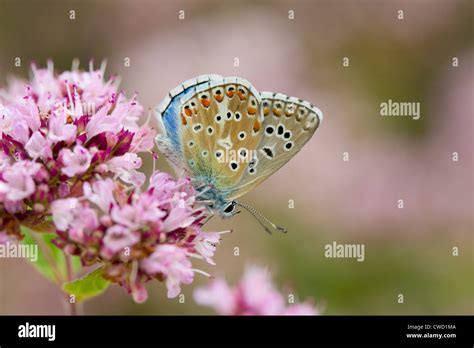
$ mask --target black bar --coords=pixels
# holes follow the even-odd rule
[[[232,343],[265,345],[284,344],[290,346],[302,344],[383,344],[398,345],[402,344],[432,346],[442,345],[451,346],[471,346],[474,341],[472,332],[474,327],[472,316],[310,316],[306,317],[282,316],[251,317],[203,316],[0,316],[0,347],[5,348],[18,346],[81,345],[87,348],[93,345],[126,344],[134,347],[146,344],[157,346],[162,344],[209,345],[219,345]],[[55,340],[50,342],[47,338],[19,338],[19,327],[26,324],[33,325],[55,325]],[[427,337],[411,338],[406,335],[429,335],[438,334],[456,336],[439,338]]]

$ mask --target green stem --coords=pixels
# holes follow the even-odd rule
[[[41,237],[39,238],[37,237],[36,232],[32,231],[31,235],[34,240],[41,250],[44,256],[50,267],[53,272],[56,284],[60,287],[61,287],[64,282],[64,280],[59,269],[58,268],[56,263],[54,260],[53,256],[51,255],[51,251],[47,245],[46,245]]]
[[[65,253],[64,253],[66,269],[66,272],[67,282],[71,282],[72,281],[74,276],[74,272],[72,263],[71,256]],[[70,295],[66,293],[66,300],[68,304],[68,314],[71,315],[79,315],[80,309],[77,303],[77,301],[71,302],[70,299]]]

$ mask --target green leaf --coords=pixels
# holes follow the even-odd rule
[[[97,296],[104,292],[108,287],[110,282],[102,277],[102,268],[98,268],[85,276],[81,278],[71,282],[65,283],[63,286],[63,290],[71,295],[74,295],[78,302]]]
[[[23,244],[30,245],[37,245],[37,239],[41,245],[38,245],[38,257],[36,261],[31,263],[37,270],[47,278],[55,283],[58,281],[53,268],[57,269],[58,276],[62,279],[67,279],[66,272],[66,264],[64,252],[52,243],[52,241],[57,235],[53,233],[38,233],[22,225],[21,230],[24,235]],[[73,268],[75,274],[79,272],[81,268],[80,258],[76,256],[71,257]]]

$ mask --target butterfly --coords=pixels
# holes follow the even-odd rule
[[[285,229],[274,224],[250,206],[235,200],[258,185],[289,161],[310,139],[323,120],[323,115],[320,110],[307,101],[277,93],[265,92],[259,93],[248,81],[238,77],[223,77],[219,75],[202,75],[186,81],[170,91],[168,95],[155,110],[160,131],[156,138],[157,146],[174,168],[179,176],[189,176],[198,194],[199,200],[205,204],[212,216],[216,214],[224,218],[231,217],[238,213],[237,206],[241,206],[253,214],[266,230],[271,232],[258,218],[260,217],[275,229],[285,231]]]

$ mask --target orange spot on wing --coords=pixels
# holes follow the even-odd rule
[[[227,90],[226,95],[231,98],[232,97],[234,96],[235,92],[233,91],[228,91]]]
[[[281,116],[282,112],[281,110],[274,108],[273,109],[273,114],[276,116]]]
[[[186,119],[181,113],[181,120],[183,125],[186,125],[187,123]]]
[[[255,120],[253,128],[254,132],[258,132],[260,129],[260,122],[257,120]]]
[[[207,108],[208,106],[209,108],[210,102],[208,99],[201,98],[201,100],[200,101],[203,106]]]
[[[263,110],[264,117],[265,116],[266,116],[270,113],[270,109],[267,107],[266,106]]]
[[[237,92],[237,94],[239,97],[239,98],[241,101],[247,99],[247,98],[243,93],[239,92]]]
[[[184,111],[187,117],[188,115],[189,117],[192,116],[192,112],[191,109],[184,109]]]
[[[253,115],[255,115],[257,111],[258,110],[254,107],[249,106],[247,109],[248,114]]]
[[[215,98],[218,102],[222,102],[224,98],[222,95],[215,95]]]

